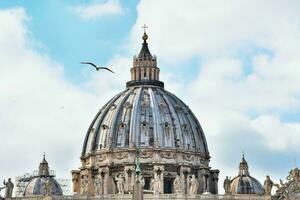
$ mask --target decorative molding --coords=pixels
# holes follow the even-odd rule
[[[171,159],[176,159],[177,155],[176,157],[176,153],[170,152],[161,152],[160,155],[162,158]]]
[[[128,158],[128,153],[126,152],[122,152],[124,153],[121,152],[119,153],[115,153],[113,154],[113,158],[115,158],[119,160],[126,158]]]
[[[140,157],[144,159],[151,158],[153,157],[153,152],[152,151],[148,151],[142,150],[140,154]]]

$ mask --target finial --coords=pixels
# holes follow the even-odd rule
[[[146,33],[146,29],[149,27],[145,25],[147,24],[145,24],[141,27],[144,29],[144,33]]]
[[[245,154],[243,150],[242,152],[242,159],[244,162],[245,158]]]
[[[43,152],[43,159],[45,159],[45,152]]]
[[[144,29],[144,33],[142,38],[144,41],[145,44],[146,42],[147,38],[148,40],[148,35],[146,33],[146,29],[148,28],[145,23],[142,27]]]

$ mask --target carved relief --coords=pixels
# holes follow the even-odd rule
[[[176,153],[170,152],[161,152],[160,155],[162,158],[171,159],[176,159]]]
[[[183,159],[187,161],[194,161],[194,156],[193,155],[183,154]]]
[[[113,154],[113,158],[120,159],[118,160],[123,159],[128,157],[128,153],[126,152],[124,152],[120,153],[122,152]]]
[[[145,159],[150,158],[154,157],[153,156],[153,152],[149,151],[144,151],[142,150],[140,154],[140,157]]]
[[[101,155],[97,155],[96,158],[96,165],[99,164],[106,159],[107,155],[106,157],[106,154],[99,154]]]

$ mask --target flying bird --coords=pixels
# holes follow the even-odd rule
[[[106,67],[99,67],[93,63],[89,62],[81,62],[81,64],[87,64],[92,66],[98,71],[101,69],[107,70],[113,73],[116,73],[114,72],[108,68]]]

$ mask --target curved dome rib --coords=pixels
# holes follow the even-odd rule
[[[84,144],[83,155],[94,152],[98,150],[111,148],[116,149],[130,147],[137,145],[144,147],[167,148],[177,149],[177,148],[190,151],[201,152],[206,155],[209,154],[204,134],[200,125],[197,119],[187,106],[176,96],[160,88],[152,86],[144,86],[142,87],[132,87],[117,95],[106,104],[97,114],[89,128]]]
[[[88,129],[84,142],[84,143],[82,151],[82,155],[84,155],[91,152],[87,152],[87,147],[89,142],[88,142],[91,138],[89,137],[91,137],[90,133],[92,132],[93,127],[96,122],[96,121],[100,121],[99,125],[101,124],[104,117],[105,116],[104,113],[106,114],[108,110],[110,107],[110,105],[114,103],[116,99],[120,97],[121,96],[123,92],[120,92],[107,102],[99,111],[94,118]],[[97,144],[97,137],[100,135],[96,133],[99,131],[99,127],[97,127],[97,128],[93,130],[95,137],[93,137],[93,143],[92,141],[93,148],[90,150],[94,151],[96,150]],[[98,118],[102,116],[102,118]],[[129,89],[125,90],[126,91]]]
[[[196,119],[195,122],[197,124],[198,130],[196,127],[198,139],[195,139],[195,141],[201,140],[200,144],[195,145],[200,148],[203,147],[203,151],[208,153],[208,147],[206,139],[202,128],[199,122],[193,112],[189,109],[188,110],[188,111],[192,116],[192,118]],[[175,102],[181,104],[181,108],[182,107],[188,108],[188,106],[180,99],[178,97],[171,93],[167,91],[166,91],[174,101]],[[202,142],[205,145],[201,145]],[[191,119],[188,120],[191,121]],[[188,114],[187,116],[189,116]]]

